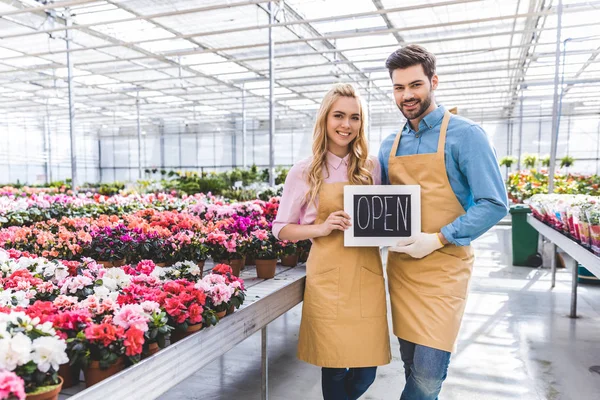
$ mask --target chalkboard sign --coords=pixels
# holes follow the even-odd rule
[[[374,185],[370,186],[354,185],[346,185],[344,189],[344,209],[352,218],[352,226],[344,232],[344,244],[348,247],[381,246],[395,245],[399,238],[408,238],[421,231],[420,210],[420,185]]]

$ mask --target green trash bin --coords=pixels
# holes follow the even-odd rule
[[[522,266],[538,267],[542,265],[542,259],[537,250],[539,234],[527,221],[527,215],[532,212],[528,206],[520,205],[515,205],[510,208],[510,212],[512,220],[512,251],[513,265]]]
[[[577,263],[578,273],[578,283],[591,284],[596,285],[600,285],[600,279],[593,274],[583,266],[581,264]]]

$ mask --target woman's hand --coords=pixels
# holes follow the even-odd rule
[[[342,210],[340,210],[335,212],[331,213],[325,221],[319,225],[320,227],[321,236],[328,236],[333,230],[337,230],[344,231],[351,226],[350,220],[351,220],[350,216]]]

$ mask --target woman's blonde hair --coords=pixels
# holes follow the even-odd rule
[[[313,157],[306,174],[306,178],[309,188],[305,198],[305,204],[315,203],[323,182],[323,169],[324,165],[329,175],[329,169],[327,165],[327,145],[328,141],[327,132],[327,119],[334,103],[341,97],[350,97],[358,100],[361,125],[357,137],[349,144],[350,150],[348,164],[348,182],[353,185],[366,184],[373,184],[373,178],[371,173],[372,163],[368,156],[368,145],[365,132],[366,119],[359,95],[352,84],[340,83],[334,85],[324,97],[321,103],[317,116],[314,128],[312,150]]]

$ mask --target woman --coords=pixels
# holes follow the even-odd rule
[[[387,319],[385,288],[380,253],[377,247],[344,248],[343,231],[351,227],[350,216],[343,211],[343,187],[347,185],[380,184],[380,168],[377,158],[369,156],[365,130],[365,118],[358,94],[350,84],[337,84],[325,95],[318,113],[313,135],[313,156],[294,165],[288,173],[277,216],[273,226],[273,234],[281,240],[300,240],[311,239],[313,243],[307,263],[307,271],[303,310],[299,336],[298,357],[303,361],[322,367],[322,387],[324,400],[351,400],[359,398],[375,380],[376,366],[388,364],[391,360]]]

